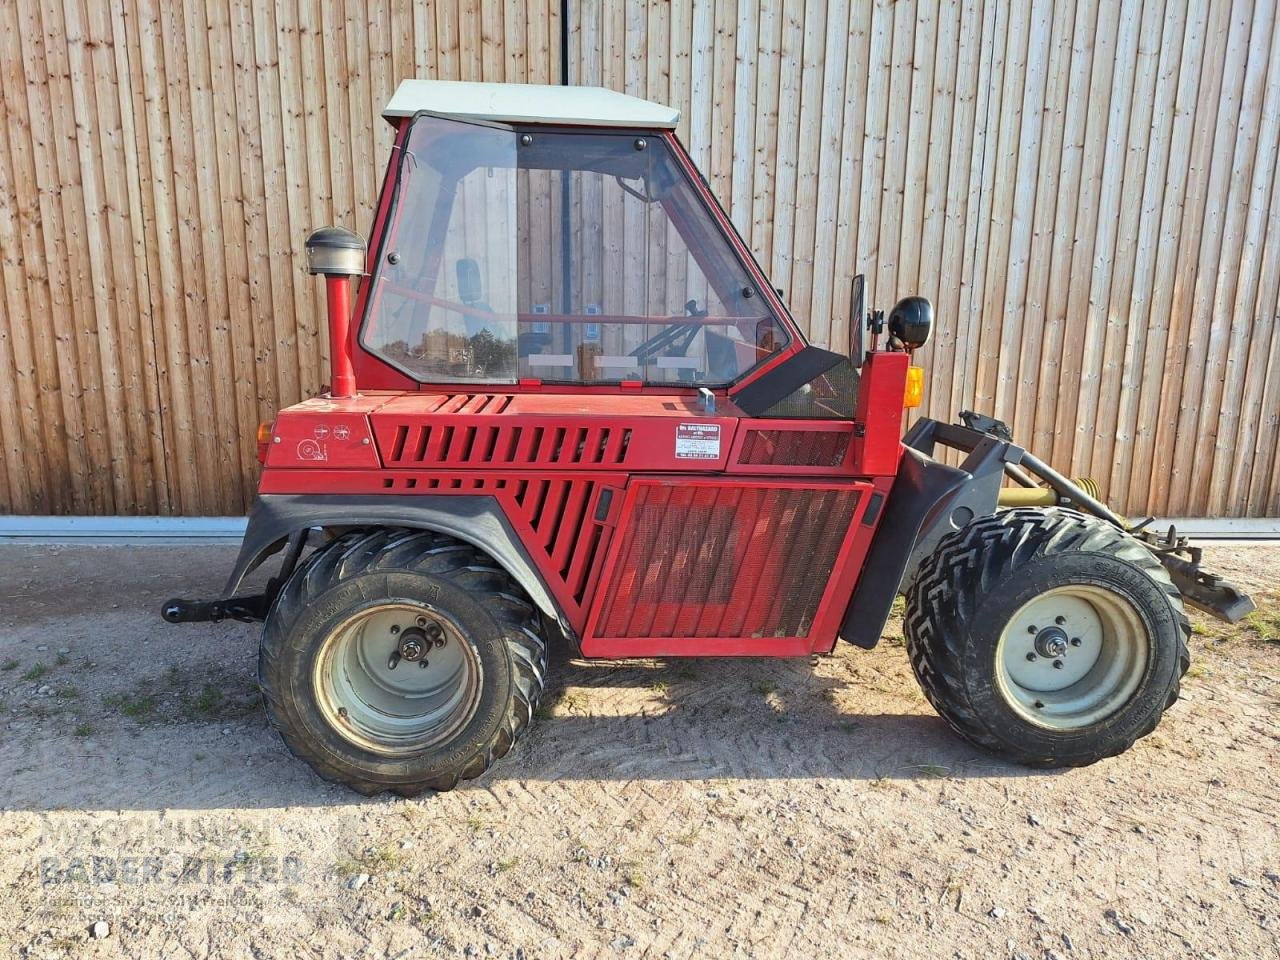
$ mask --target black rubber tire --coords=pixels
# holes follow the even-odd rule
[[[270,720],[293,755],[311,766],[320,777],[372,796],[387,789],[404,797],[451,789],[461,780],[480,776],[495,760],[505,756],[530,722],[543,691],[547,654],[538,611],[519,587],[490,557],[455,539],[423,531],[377,529],[347,533],[314,552],[283,587],[266,620],[259,654],[259,681]],[[335,731],[320,711],[311,678],[314,661],[331,629],[356,610],[384,599],[427,599],[463,627],[484,672],[476,709],[470,720],[450,740],[410,755],[390,757],[361,748]]]
[[[977,746],[1024,765],[1042,767],[1083,766],[1121,753],[1155,728],[1165,710],[1178,699],[1180,679],[1189,667],[1189,624],[1178,592],[1158,559],[1137,540],[1105,522],[1069,509],[1011,509],[977,520],[942,540],[934,554],[926,559],[907,596],[905,634],[912,667],[928,700],[956,732]],[[997,685],[996,651],[1000,634],[1018,609],[1041,592],[1075,582],[1113,590],[1131,602],[1148,630],[1149,654],[1145,673],[1131,698],[1119,710],[1089,726],[1067,732],[1031,723],[1008,706]]]

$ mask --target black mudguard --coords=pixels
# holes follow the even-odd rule
[[[920,563],[943,537],[978,517],[995,512],[1005,464],[1020,462],[1021,448],[970,429],[924,418],[916,423],[904,439],[904,450],[884,514],[875,534],[845,614],[839,635],[847,641],[868,650],[878,644],[895,597],[913,582]],[[959,469],[931,457],[936,440],[969,453]]]
[[[246,575],[292,540],[314,528],[402,527],[429,530],[457,538],[487,553],[517,581],[543,613],[559,623],[566,636],[573,636],[540,574],[494,498],[480,495],[417,495],[409,497],[394,495],[276,495],[259,496],[250,514],[244,540],[223,594],[233,597]]]

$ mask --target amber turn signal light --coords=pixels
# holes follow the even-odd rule
[[[905,387],[903,404],[905,408],[915,408],[922,404],[924,389],[924,368],[912,365],[908,367]]]
[[[274,421],[264,421],[259,424],[256,431],[257,457],[259,463],[265,465],[268,451],[273,438],[274,430]]]

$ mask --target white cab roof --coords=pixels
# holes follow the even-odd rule
[[[402,81],[382,113],[387,118],[411,116],[421,110],[460,118],[516,123],[568,124],[613,127],[676,128],[680,112],[674,108],[599,87],[467,82],[411,79]]]

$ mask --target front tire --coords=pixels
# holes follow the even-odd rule
[[[461,541],[428,532],[378,529],[348,533],[315,552],[286,583],[267,618],[260,649],[259,680],[269,716],[290,751],[324,778],[371,796],[386,789],[404,796],[451,789],[461,780],[476,777],[508,752],[528,725],[542,693],[546,664],[546,647],[536,609],[511,578],[489,558]]]
[[[960,735],[982,748],[1020,763],[1040,767],[1081,766],[1121,753],[1155,728],[1165,710],[1177,700],[1180,680],[1190,663],[1186,640],[1191,632],[1178,592],[1160,562],[1141,543],[1110,524],[1067,509],[1012,509],[978,520],[945,538],[925,562],[907,597],[906,638],[912,666],[929,702]]]

